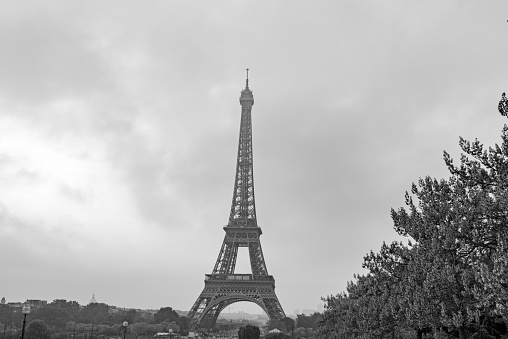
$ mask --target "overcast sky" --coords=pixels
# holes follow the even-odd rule
[[[496,112],[501,93],[508,90],[508,1],[439,0],[337,1],[0,1],[0,295],[9,302],[39,299],[50,301],[61,298],[87,304],[94,292],[98,302],[124,307],[190,309],[204,287],[204,275],[211,272],[222,244],[232,199],[241,108],[238,99],[245,84],[245,68],[249,68],[250,88],[254,91],[253,124],[254,173],[258,222],[263,232],[261,241],[269,274],[275,277],[277,295],[287,315],[298,309],[317,309],[322,297],[343,291],[355,273],[365,273],[361,266],[364,254],[398,238],[389,211],[404,206],[404,194],[420,176],[449,177],[441,155],[446,149],[457,162],[460,156],[459,135],[491,145],[499,141],[504,119]],[[237,273],[249,273],[248,252],[240,250]],[[231,312],[253,309],[248,303],[232,305]]]

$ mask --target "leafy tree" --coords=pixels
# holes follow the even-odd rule
[[[50,303],[46,306],[51,306],[66,310],[68,312],[72,319],[76,319],[77,318],[79,314],[80,306],[78,302],[74,301],[68,301],[64,299],[55,299]]]
[[[150,325],[150,333],[154,334],[160,332],[164,332],[164,328],[163,324],[159,323],[160,324],[154,324]]]
[[[175,321],[169,322],[166,319],[165,321],[161,323],[163,327],[163,332],[169,332],[169,330],[171,330],[176,333],[180,331],[180,329],[176,322]]]
[[[126,321],[130,324],[133,324],[137,322],[141,322],[144,320],[142,316],[136,310],[132,309],[133,310],[130,310],[119,312],[115,320],[120,322]]]
[[[474,214],[471,221],[470,233],[467,242],[473,261],[480,266],[480,270],[475,271],[475,276],[480,282],[475,294],[481,301],[480,305],[492,314],[500,315],[506,320],[508,316],[508,296],[507,292],[508,260],[508,248],[507,243],[508,233],[508,127],[505,123],[502,132],[502,143],[486,150],[478,140],[470,142],[460,138],[460,146],[467,155],[461,155],[460,166],[456,167],[449,155],[445,153],[445,160],[451,172],[459,178],[464,183],[471,193],[475,204],[471,207]],[[502,116],[508,116],[508,101],[504,92],[497,108]]]
[[[295,329],[293,334],[293,338],[296,339],[305,339],[312,338],[314,332],[312,328],[308,328],[300,327],[296,329]]]
[[[102,303],[91,303],[84,307],[80,311],[80,321],[84,323],[90,323],[94,322],[99,323],[108,322],[109,316],[109,305]]]
[[[64,299],[56,299],[51,302],[52,303],[47,304],[47,307],[55,307],[68,313],[71,321],[77,321],[79,320],[80,310],[80,306],[78,302],[74,301],[68,301]]]
[[[177,312],[175,311],[170,307],[164,307],[159,309],[154,315],[154,322],[157,323],[161,323],[166,320],[168,320],[168,322],[178,321],[179,320],[179,316]]]
[[[99,328],[101,328],[101,331],[104,335],[109,336],[118,336],[119,333],[118,326],[104,326],[103,328],[102,324]]]
[[[284,323],[284,327],[286,328],[286,331],[292,331],[290,330],[294,329],[295,324],[294,320],[288,317],[285,317],[280,320]]]
[[[346,293],[342,292],[334,296],[328,296],[325,300],[325,311],[319,323],[315,336],[318,338],[356,338],[358,333],[357,312],[357,306],[353,299],[349,297]]]
[[[150,326],[149,324],[142,322],[138,323],[136,323],[131,326],[130,327],[130,332],[136,335],[136,337],[142,334],[146,334],[149,332]]]
[[[395,229],[399,235],[409,238],[407,247],[401,243],[383,244],[379,253],[372,252],[365,257],[363,267],[370,271],[366,276],[355,276],[356,281],[348,283],[347,292],[326,298],[327,305],[315,334],[316,338],[342,337],[347,338],[406,338],[408,329],[414,331],[414,337],[421,338],[427,333],[432,333],[435,338],[449,336],[461,338],[473,337],[477,338],[500,337],[507,334],[508,314],[508,169],[508,126],[504,125],[502,133],[502,144],[486,150],[478,140],[470,142],[461,138],[459,143],[465,155],[461,155],[459,166],[455,166],[449,154],[444,151],[444,160],[451,174],[449,179],[437,180],[427,176],[412,185],[411,194],[406,193],[406,208],[391,211]],[[504,93],[499,104],[499,112],[504,116],[508,116],[508,101]]]
[[[284,322],[280,319],[269,319],[267,323],[267,329],[270,330],[277,329],[284,332],[287,331],[285,322]]]
[[[254,325],[248,324],[246,326],[242,326],[238,331],[238,339],[259,339],[260,337],[260,328]]]
[[[180,316],[178,322],[177,322],[180,328],[180,334],[185,336],[186,335],[188,334],[189,330],[189,319],[185,316]]]
[[[283,332],[278,332],[276,333],[268,333],[265,337],[265,339],[287,339],[291,337]]]
[[[71,318],[68,312],[64,309],[58,307],[52,306],[46,306],[35,309],[33,312],[32,315],[33,318],[42,320],[49,326],[53,326],[57,328],[64,328]]]
[[[50,328],[46,325],[44,321],[40,320],[34,320],[28,324],[26,329],[25,336],[30,339],[51,339],[51,333]]]
[[[299,314],[297,315],[296,326],[298,328],[310,328],[315,329],[321,316],[320,312],[316,312],[311,315]]]
[[[12,315],[13,315],[11,307],[9,305],[1,304],[0,305],[0,323],[5,324],[11,324],[12,322]]]

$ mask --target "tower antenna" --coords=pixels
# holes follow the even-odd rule
[[[246,69],[247,74],[246,79],[246,88],[248,88],[248,80],[249,82],[248,76],[249,68]]]

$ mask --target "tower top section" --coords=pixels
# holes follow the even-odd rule
[[[257,227],[257,223],[254,193],[253,164],[252,141],[252,133],[251,112],[254,101],[252,93],[248,86],[248,68],[247,73],[246,88],[241,92],[240,103],[242,107],[241,114],[240,130],[236,171],[234,189],[232,203],[228,225],[230,227]]]
[[[250,89],[249,86],[249,82],[248,75],[249,69],[247,68],[246,86],[244,90],[242,90],[240,98],[240,103],[242,107],[249,108],[253,106],[251,105],[254,105],[253,93]]]

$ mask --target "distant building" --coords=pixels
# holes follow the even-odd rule
[[[259,315],[254,315],[246,313],[242,311],[234,313],[223,313],[219,314],[218,318],[223,319],[236,321],[243,320],[256,320],[258,316]]]
[[[21,302],[8,302],[7,304],[11,309],[12,312],[15,313],[21,312],[23,305]]]
[[[93,293],[91,300],[90,299],[89,304],[97,303],[96,299],[95,298],[95,294]]]
[[[2,304],[5,304],[9,306],[13,311],[14,312],[20,312],[24,305],[29,305],[31,309],[35,309],[46,306],[47,305],[47,301],[45,300],[27,299],[24,303],[20,302],[11,302],[5,303],[5,299],[3,297],[2,299]]]
[[[262,315],[257,315],[256,321],[262,323],[267,322],[269,319],[267,315],[265,314],[260,314]]]
[[[2,297],[1,301],[0,299],[0,304],[5,305],[6,302],[5,297]]]
[[[47,305],[47,301],[45,300],[26,300],[25,304],[29,305],[32,308],[38,308],[43,307]]]

